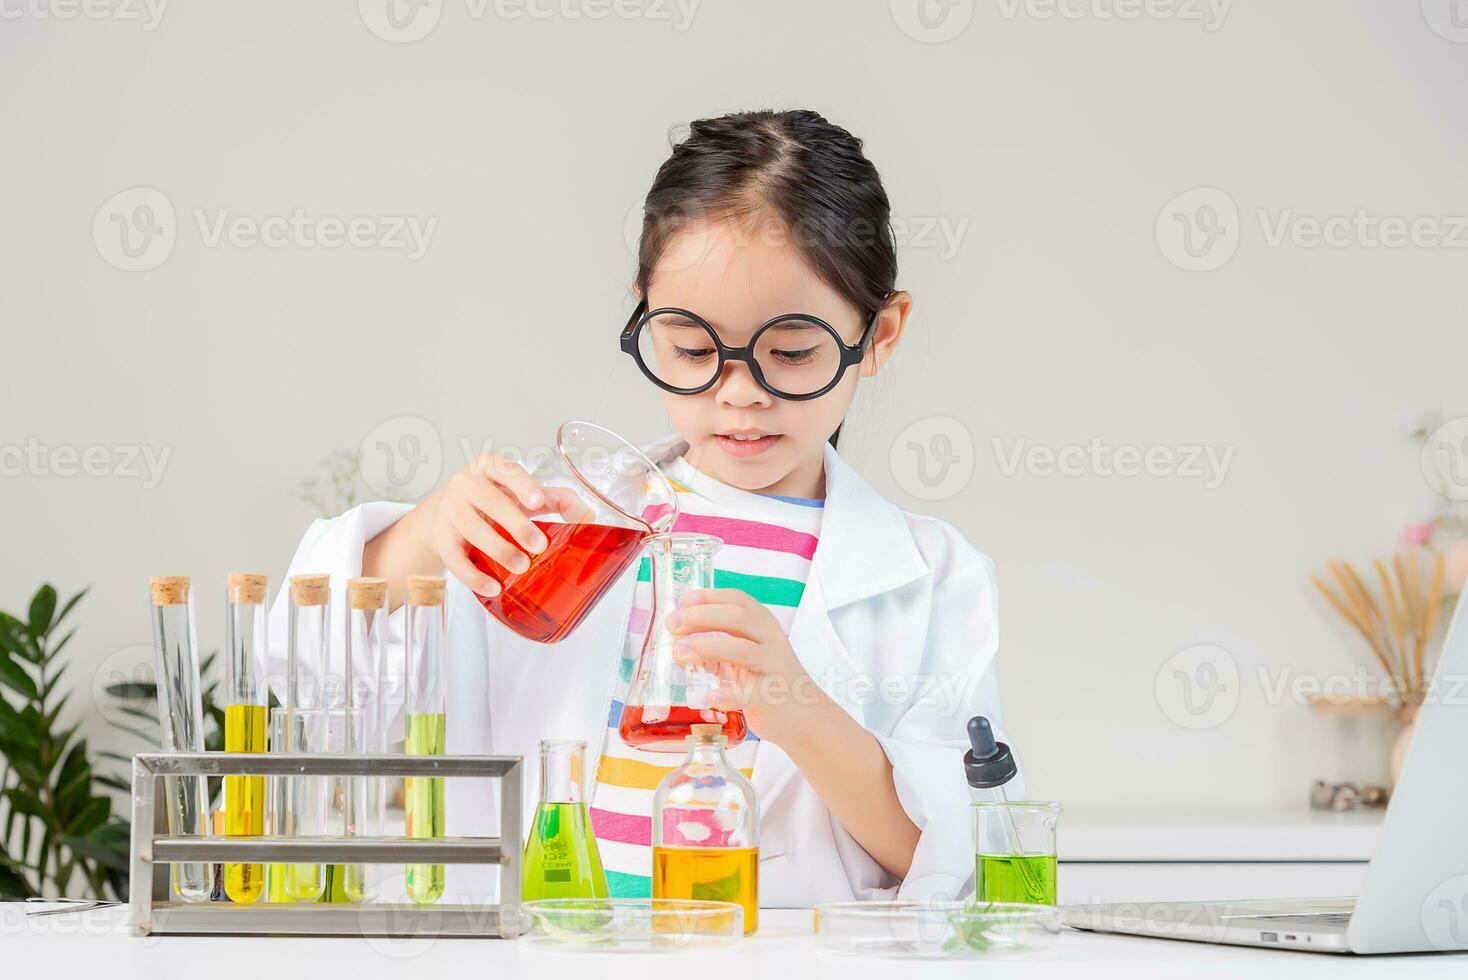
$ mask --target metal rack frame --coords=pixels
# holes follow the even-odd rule
[[[520,934],[522,775],[521,757],[479,756],[335,755],[204,752],[200,753],[142,753],[133,757],[133,812],[129,892],[131,935],[315,935],[405,938],[410,936],[514,938]],[[287,838],[175,836],[155,832],[159,780],[167,776],[264,776],[497,778],[501,783],[500,836],[409,839],[394,837],[309,837]],[[188,863],[497,864],[500,868],[500,903],[491,905],[372,903],[348,904],[274,904],[238,905],[227,902],[186,903],[154,899],[155,870],[167,877],[167,865]]]

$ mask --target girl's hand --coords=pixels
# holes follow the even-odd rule
[[[562,514],[567,521],[588,520],[593,516],[583,501],[569,488],[545,488],[509,455],[487,453],[476,456],[468,465],[454,474],[399,522],[420,547],[452,575],[482,597],[498,596],[503,584],[473,565],[465,554],[469,544],[512,574],[523,573],[529,566],[528,554],[538,554],[547,546],[545,536],[530,518],[547,513]],[[491,520],[512,537],[513,544],[491,525]]]
[[[758,737],[780,745],[799,736],[803,722],[813,717],[813,705],[829,700],[805,671],[773,613],[743,590],[731,588],[693,590],[685,595],[679,609],[670,614],[665,624],[676,639],[672,656],[682,666],[698,666],[720,677],[721,684],[710,705],[721,710],[741,709]]]

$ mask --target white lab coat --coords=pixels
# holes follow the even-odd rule
[[[972,798],[962,766],[968,718],[985,714],[1003,739],[997,672],[997,599],[993,563],[945,521],[905,512],[879,495],[828,445],[825,451],[826,497],[818,544],[788,638],[808,674],[878,740],[891,763],[899,801],[922,834],[908,875],[900,882],[881,868],[839,824],[781,748],[765,740],[758,745],[752,779],[760,805],[760,902],[767,907],[801,907],[841,900],[956,898],[973,887]],[[569,638],[549,646],[521,638],[489,616],[469,589],[450,577],[447,595],[449,641],[447,749],[452,754],[514,755],[525,758],[524,828],[538,801],[538,741],[548,737],[583,739],[595,754],[605,733],[617,659],[622,655],[636,574],[629,569]],[[335,610],[344,610],[345,580],[360,573],[363,545],[410,510],[409,504],[365,503],[334,519],[313,522],[291,562],[289,574],[330,573]],[[496,834],[498,795],[490,781],[448,779],[446,789],[448,834]],[[495,871],[450,866],[448,891],[460,900],[483,901],[493,898]],[[271,610],[271,678],[284,678],[287,593],[282,587]],[[401,608],[390,617],[389,669],[400,675],[403,667]],[[675,458],[688,447],[675,433],[643,449],[656,463]],[[339,675],[345,664],[341,613],[331,624],[331,672]],[[1022,776],[1007,787],[1011,799],[1022,798]],[[401,715],[389,731],[401,732]]]

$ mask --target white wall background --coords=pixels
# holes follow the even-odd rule
[[[625,1],[643,17],[573,18],[595,0],[500,6],[443,0],[435,29],[413,44],[375,37],[355,4],[170,2],[156,26],[6,3],[0,26],[0,364],[0,447],[39,447],[47,471],[29,462],[0,480],[0,606],[21,609],[39,582],[93,590],[81,608],[73,679],[105,678],[148,643],[145,577],[166,572],[196,576],[204,649],[222,642],[222,577],[232,569],[280,574],[313,510],[290,493],[330,450],[355,447],[384,420],[421,416],[440,436],[443,473],[462,463],[461,443],[543,441],[562,418],[591,417],[642,440],[664,431],[659,398],[614,346],[634,265],[625,230],[679,122],[740,108],[813,106],[864,138],[905,226],[945,229],[956,243],[917,238],[904,245],[900,284],[918,297],[908,342],[847,423],[842,451],[886,495],[956,523],[999,564],[1006,710],[1038,795],[1076,802],[1301,804],[1311,777],[1348,774],[1334,730],[1291,699],[1272,704],[1257,671],[1328,676],[1366,661],[1307,585],[1306,575],[1332,556],[1385,552],[1433,503],[1405,428],[1424,409],[1466,413],[1465,248],[1271,246],[1256,215],[1468,215],[1463,98],[1468,46],[1430,1],[1236,0],[1218,23],[1204,4],[1159,4],[1178,16],[1105,17],[1126,0],[1073,0],[1060,17],[1040,0],[959,0],[938,44],[904,32],[905,4],[703,0],[680,31],[677,7]],[[289,214],[298,207],[315,218],[408,215],[438,223],[421,259],[391,249],[209,246],[198,221]],[[1001,456],[1022,438],[1027,446],[1206,446],[1233,456],[1219,487],[1191,477],[1005,474]],[[120,272],[93,240],[93,219],[115,193],[143,185],[163,192],[177,213],[177,244],[156,269]],[[1212,272],[1183,272],[1161,249],[1153,227],[1173,196],[1199,186],[1219,187],[1237,206],[1232,259]],[[1183,728],[1169,657],[1194,643],[1219,643],[1239,669],[1236,709],[1205,730]],[[972,477],[944,499],[926,501],[904,428],[948,416]],[[61,446],[168,450],[163,480],[49,473]],[[70,708],[98,740],[112,738],[82,696]]]

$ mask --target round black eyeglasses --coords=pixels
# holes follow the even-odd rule
[[[686,309],[666,307],[649,310],[644,299],[634,311],[619,337],[620,349],[633,357],[646,377],[662,389],[677,394],[698,394],[714,386],[728,361],[743,361],[760,387],[774,396],[788,400],[810,400],[825,394],[838,384],[846,369],[863,361],[881,310],[872,315],[859,342],[848,346],[832,326],[814,315],[794,313],[780,315],[761,325],[743,347],[727,347],[706,320]]]

